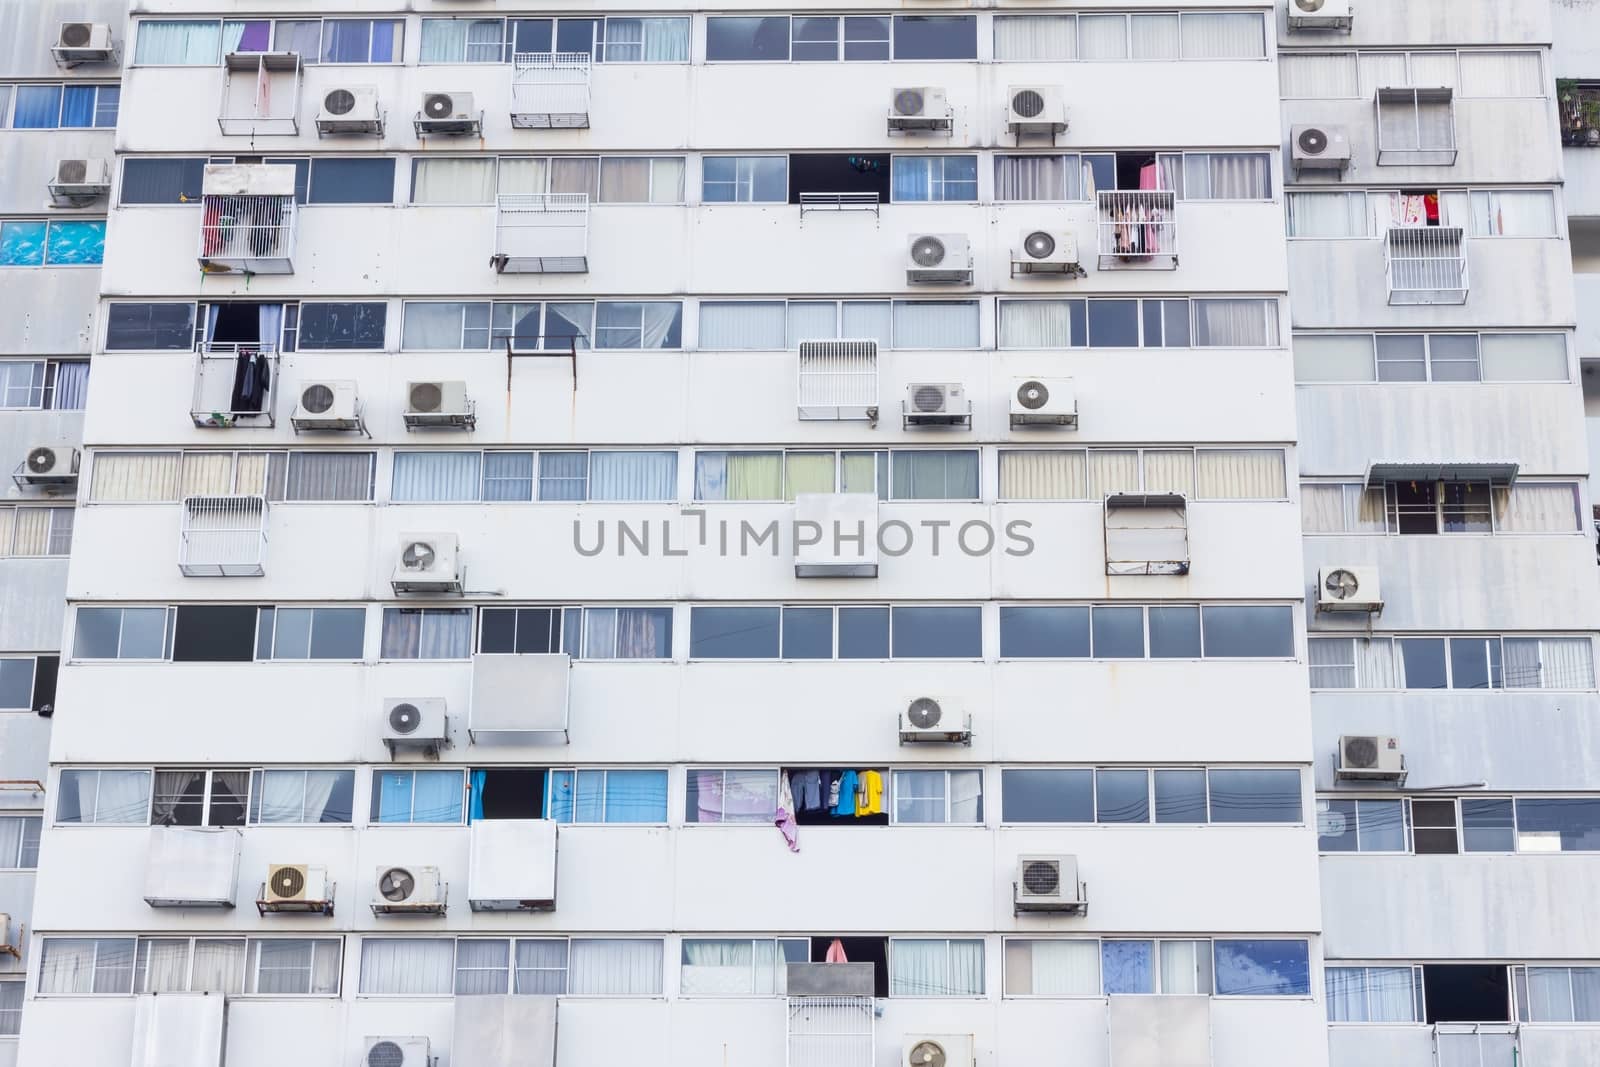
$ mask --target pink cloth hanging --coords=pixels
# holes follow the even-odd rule
[[[825,955],[825,962],[830,964],[837,963],[844,963],[848,962],[844,948],[841,941],[835,938],[829,946]]]
[[[1153,162],[1143,166],[1140,171],[1139,184],[1139,190],[1155,190],[1160,189],[1157,164]]]
[[[795,803],[793,798],[789,774],[785,770],[780,777],[780,783],[774,822],[782,834],[790,851],[799,852],[797,836],[798,826],[795,815]]]

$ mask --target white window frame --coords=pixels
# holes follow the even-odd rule
[[[781,997],[786,995],[786,966],[789,961],[784,951],[785,944],[800,945],[802,958],[809,959],[810,937],[757,937],[735,936],[717,937],[697,933],[693,936],[685,935],[679,940],[680,999],[716,999]],[[688,946],[690,942],[745,943],[751,945],[751,964],[749,974],[749,989],[739,992],[682,992],[682,970],[693,965],[686,959]],[[758,991],[760,972],[756,949],[758,945],[771,945],[774,972],[771,992]]]
[[[543,818],[554,819],[552,812],[554,797],[554,775],[559,774],[571,774],[575,792],[571,801],[572,816],[558,824],[570,826],[629,826],[664,827],[670,824],[671,804],[670,769],[660,766],[588,766],[569,765],[549,767],[546,771],[546,794]],[[665,776],[667,792],[663,797],[663,818],[657,821],[610,820],[604,817],[611,772],[656,771]],[[576,790],[579,775],[599,773],[603,776],[599,801],[602,818],[595,820],[578,818],[579,803]]]
[[[15,821],[19,823],[17,849],[14,854],[0,854],[0,871],[24,871],[37,869],[37,855],[44,822],[44,812],[26,811],[8,811],[0,816],[0,821]],[[28,849],[28,824],[30,819],[34,825],[33,838],[33,862],[30,866],[23,863]]]
[[[389,765],[373,767],[370,779],[371,798],[367,826],[405,826],[442,827],[463,825],[467,823],[469,782],[466,767]],[[419,821],[415,818],[416,810],[415,776],[419,773],[434,773],[438,772],[453,773],[459,777],[461,818],[454,822],[427,820]],[[379,779],[386,774],[405,774],[411,779],[410,808],[406,819],[380,819],[373,813],[381,811]]]
[[[884,804],[892,825],[901,826],[974,827],[981,828],[987,825],[988,810],[984,805],[984,776],[982,767],[895,766],[888,768]],[[904,821],[899,818],[898,803],[902,796],[900,775],[918,773],[934,773],[943,775],[943,791],[941,797],[911,795],[912,800],[943,800],[943,818],[931,821]],[[979,787],[978,797],[981,814],[978,819],[971,821],[957,821],[952,814],[952,776],[958,774],[976,774]]]
[[[156,784],[158,776],[163,773],[198,774],[203,775],[204,784],[200,823],[190,828],[213,828],[210,819],[216,773],[231,772],[244,775],[246,790],[241,799],[245,816],[238,824],[217,824],[221,826],[236,826],[241,828],[247,825],[250,802],[250,789],[255,779],[247,766],[195,766],[159,765],[153,767],[151,781],[150,825],[168,825],[155,823]],[[186,824],[170,824],[176,826]]]
[[[257,640],[254,662],[328,663],[357,663],[366,662],[366,628],[368,621],[366,605],[319,605],[288,602],[261,605],[257,615]],[[308,654],[315,643],[314,637],[318,613],[332,611],[352,611],[363,611],[363,642],[362,655],[355,657],[316,657]],[[278,641],[277,628],[285,610],[311,612],[307,635],[307,656],[279,656],[278,651]],[[265,610],[272,611],[272,647],[270,655],[262,656],[260,642],[263,636],[261,614]]]
[[[289,767],[258,767],[250,768],[250,802],[247,806],[247,827],[267,826],[322,827],[352,827],[357,818],[354,767],[342,766]],[[351,786],[351,809],[349,821],[343,822],[306,819],[306,774],[321,772],[348,775]],[[261,809],[265,803],[265,778],[266,774],[281,775],[301,775],[300,802],[300,818],[293,820],[263,820]]]
[[[988,1000],[987,969],[988,965],[987,940],[984,936],[973,937],[907,936],[887,937],[886,969],[891,999],[948,1001],[953,1000]],[[956,943],[978,945],[981,964],[977,973],[980,988],[974,992],[918,993],[904,993],[896,995],[893,991],[895,982],[896,945],[902,942],[944,942],[947,964],[951,974],[955,973],[954,961],[951,954]]]
[[[120,826],[139,827],[148,827],[153,796],[154,779],[151,769],[147,767],[113,767],[69,766],[62,768],[57,780],[58,789],[51,822],[52,827]],[[103,821],[98,818],[99,810],[100,776],[106,773],[132,773],[145,775],[145,801],[143,814],[134,821]],[[67,790],[62,783],[68,773],[77,777],[91,774],[96,776],[95,810],[92,817],[73,822],[61,819],[61,802]]]

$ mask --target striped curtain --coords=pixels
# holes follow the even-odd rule
[[[50,554],[51,542],[51,521],[58,511],[69,516],[71,512],[64,509],[26,508],[6,509],[8,513],[15,515],[15,529],[10,540],[0,522],[0,555],[8,543],[13,556],[41,556]]]
[[[454,989],[454,940],[447,938],[421,938],[393,939],[368,937],[362,939],[359,988],[362,994],[450,995]]]
[[[979,940],[908,939],[898,938],[890,941],[890,996],[928,997],[933,996],[981,996],[984,991],[983,966],[983,942]]]
[[[1523,481],[1513,487],[1492,489],[1495,529],[1502,532],[1575,532],[1581,529],[1578,510],[1579,498],[1577,484],[1568,482],[1542,483]]]
[[[1281,94],[1289,98],[1346,98],[1359,96],[1356,57],[1352,52],[1319,54],[1282,53],[1278,58]]]
[[[835,454],[831,452],[813,453],[792,452],[786,455],[785,499],[793,501],[798,493],[832,493],[836,487]]]
[[[787,334],[785,306],[781,301],[769,302],[749,301],[727,302],[701,302],[699,347],[703,350],[781,350],[787,347]],[[828,304],[830,322],[832,305]]]
[[[1077,58],[1077,28],[1075,16],[1068,14],[1051,15],[997,16],[994,21],[994,45],[995,59],[1001,61],[1071,61]]]
[[[1535,51],[1462,51],[1459,57],[1462,96],[1481,97],[1542,97],[1546,93],[1539,53]]]
[[[1000,454],[1000,500],[1082,500],[1088,498],[1085,454],[1081,451],[1005,451]]]
[[[1089,451],[1090,490],[1095,497],[1103,497],[1108,494],[1123,492],[1138,492],[1141,488],[1138,452],[1131,450],[1094,449]]]
[[[1131,42],[1131,54],[1133,59],[1161,59],[1174,60],[1179,58],[1179,18],[1178,14],[1164,13],[1160,14],[1134,14],[1130,16]]]
[[[1256,12],[1236,13],[1214,13],[1186,12],[1182,15],[1182,58],[1187,59],[1256,59],[1265,57],[1265,23],[1261,14]]]
[[[83,410],[85,406],[90,366],[89,360],[81,361],[64,361],[56,364],[55,390],[52,408],[56,410]]]
[[[1045,996],[1099,995],[1101,989],[1099,943],[1094,940],[1007,940],[1005,944],[1004,990],[1007,994]]]
[[[480,454],[476,452],[396,452],[394,459],[391,499],[395,501],[430,501],[449,502],[472,501],[479,499],[480,475]]]
[[[1192,496],[1195,491],[1195,458],[1193,453],[1187,450],[1147,450],[1144,454],[1144,490],[1151,492],[1174,492]]]
[[[97,502],[114,501],[175,501],[178,494],[179,453],[99,453],[94,456],[90,499]]]
[[[1071,302],[1063,300],[1002,300],[999,304],[998,331],[1000,348],[1066,348],[1072,344],[1071,317]]]
[[[611,451],[590,452],[589,499],[593,501],[669,501],[677,498],[677,453],[668,451],[649,452]]]
[[[1283,451],[1273,449],[1249,449],[1231,450],[1203,449],[1196,452],[1197,496],[1202,499],[1260,499],[1281,500],[1287,496]]]
[[[189,452],[182,455],[181,460],[180,496],[225,495],[232,491],[234,458],[232,453],[226,452],[213,453]]]
[[[567,993],[574,995],[619,995],[652,996],[662,994],[663,944],[659,939],[603,939],[573,938],[571,942]]]

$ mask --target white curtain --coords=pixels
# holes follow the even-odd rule
[[[1355,54],[1350,52],[1329,53],[1281,53],[1278,57],[1281,94],[1287,98],[1350,98],[1358,95],[1357,64]]]
[[[1140,479],[1140,457],[1136,450],[1091,449],[1089,453],[1090,491],[1093,497],[1103,497],[1108,494],[1120,492],[1138,492],[1142,487]]]
[[[1325,238],[1366,237],[1370,233],[1366,194],[1361,192],[1289,192],[1288,197],[1288,236],[1302,238]]]
[[[950,801],[950,822],[954,824],[976,824],[983,822],[982,803],[982,772],[978,770],[952,770],[948,772]]]
[[[1557,235],[1554,195],[1550,190],[1485,190],[1472,192],[1470,196],[1471,231],[1474,235],[1485,236],[1552,237]]]
[[[0,817],[0,868],[30,869],[36,866],[42,818],[36,816]]]
[[[1347,689],[1356,687],[1354,638],[1307,638],[1308,660],[1311,687],[1315,689]]]
[[[1296,382],[1374,381],[1375,377],[1374,349],[1372,335],[1302,335],[1294,335],[1293,344]]]
[[[1404,687],[1403,663],[1397,654],[1392,640],[1384,638],[1359,638],[1354,641],[1356,665],[1356,686],[1363,689],[1398,689]]]
[[[1380,87],[1403,87],[1412,84],[1408,79],[1407,55],[1402,52],[1364,52],[1359,55],[1359,96],[1371,99]]]
[[[172,501],[177,499],[179,456],[177,452],[155,453],[101,453],[94,455],[91,499],[98,502],[111,501]]]
[[[1328,966],[1324,971],[1328,1016],[1330,1022],[1367,1022],[1365,969],[1358,967],[1340,967]]]
[[[1040,155],[995,155],[995,200],[1006,202],[1052,201],[1076,201],[1082,199],[1080,157],[1076,155],[1044,154]]]
[[[471,20],[455,19],[424,19],[422,23],[419,62],[424,63],[459,63],[464,61],[467,51],[466,44]]]
[[[515,942],[516,961],[515,992],[524,995],[559,995],[567,992],[568,942],[561,938],[530,939],[524,938]]]
[[[1522,481],[1510,488],[1494,488],[1491,493],[1494,507],[1494,529],[1503,532],[1576,532],[1581,529],[1578,511],[1579,496],[1576,482],[1551,482],[1547,483]]]
[[[1197,479],[1196,495],[1202,499],[1284,499],[1287,494],[1283,451],[1277,449],[1197,450],[1195,459]]]
[[[112,771],[103,770],[98,773],[97,791],[94,801],[94,822],[98,824],[118,824],[127,825],[144,823],[148,818],[151,784],[149,771],[141,770]]]
[[[1546,93],[1539,52],[1531,51],[1462,51],[1459,57],[1461,88],[1463,96],[1480,97],[1542,97]]]
[[[701,350],[780,350],[787,347],[786,311],[783,302],[739,301],[734,302],[704,301],[700,305],[699,346]]]
[[[1194,347],[1272,347],[1278,345],[1277,301],[1269,299],[1197,299],[1193,301],[1195,322]]]
[[[1085,454],[1081,451],[1008,451],[1000,453],[1000,482],[999,497],[1003,500],[1082,500],[1088,498]]]
[[[207,65],[219,63],[220,29],[218,22],[210,20],[146,20],[138,23],[138,33],[134,61],[135,65]]]
[[[450,939],[392,939],[365,937],[362,941],[359,987],[362,994],[449,995],[454,989],[454,941]]]
[[[1071,302],[1062,300],[1003,300],[999,302],[998,343],[1000,348],[1065,348],[1071,346]]]
[[[684,161],[681,157],[641,158],[608,157],[601,160],[599,179],[599,203],[655,203],[674,204],[683,202],[684,178]]]
[[[233,483],[234,456],[230,452],[190,452],[182,455],[179,495],[183,497],[202,495],[217,495],[230,493]]]
[[[1127,59],[1127,35],[1126,16],[1122,14],[1083,14],[1078,17],[1079,47],[1079,57],[1086,61]]]
[[[1008,940],[1005,944],[1005,993],[1012,995],[1053,996],[1098,995],[1101,990],[1099,970],[1100,954],[1098,942],[1093,940]]]
[[[195,992],[204,991],[237,994],[242,992],[246,944],[244,939],[201,938],[196,941],[193,948],[193,969],[189,989]]]
[[[1186,187],[1183,194],[1186,199],[1242,200],[1268,200],[1272,198],[1270,161],[1267,153],[1244,153],[1211,152],[1207,153],[1192,153],[1185,157]]]
[[[1600,1022],[1600,967],[1571,967],[1572,986],[1574,1003],[1574,1021],[1589,1022]]]
[[[1255,59],[1265,57],[1265,24],[1261,13],[1209,13],[1187,12],[1182,15],[1182,56],[1186,59]]]
[[[1563,967],[1529,967],[1525,969],[1528,1000],[1527,1010],[1530,1021],[1546,1023],[1553,1022],[1572,1022],[1574,1018],[1570,970]]]
[[[142,938],[138,941],[135,968],[135,991],[142,993],[182,992],[188,990],[190,941],[186,938]]]
[[[455,302],[409,301],[404,305],[401,349],[410,350],[455,350],[484,347],[487,338],[480,325],[473,332],[475,343],[469,344],[464,327],[470,308],[480,322],[489,313],[484,303],[470,304]]]
[[[492,159],[427,158],[414,160],[412,198],[413,204],[488,204],[494,202],[496,187],[496,161]],[[507,163],[543,162],[519,160]],[[502,188],[502,192],[515,191]]]
[[[498,179],[497,190],[500,195],[542,194],[548,191],[549,171],[549,161],[542,157],[502,157],[498,163]]]
[[[464,939],[456,943],[454,991],[457,995],[482,995],[507,993],[510,989],[510,941],[503,939]]]
[[[1069,14],[1052,15],[996,16],[994,34],[995,59],[1001,61],[1070,61],[1077,58],[1077,30],[1075,16]]]
[[[668,451],[596,451],[590,453],[589,500],[632,501],[669,501],[677,498],[677,453]]]
[[[293,501],[364,501],[372,499],[372,480],[373,452],[339,453],[317,453],[295,452],[290,455],[285,493],[285,499]]]
[[[1528,334],[1497,334],[1485,333],[1480,335],[1480,356],[1483,380],[1488,381],[1547,381],[1564,382],[1569,380],[1568,357],[1565,335],[1558,333]]]
[[[1507,688],[1592,689],[1594,685],[1592,640],[1587,637],[1508,638],[1504,639],[1505,681]]]
[[[893,327],[894,347],[900,349],[949,349],[976,348],[979,340],[979,304],[975,301],[895,301],[893,305]]]
[[[1174,492],[1192,496],[1195,490],[1195,454],[1189,450],[1146,450],[1143,455],[1144,478],[1143,487],[1148,492]]]
[[[55,390],[51,408],[57,410],[81,410],[85,407],[90,366],[88,359],[56,362]],[[5,102],[0,99],[0,108]]]
[[[725,940],[684,939],[679,991],[685,995],[733,995],[770,994],[776,991],[776,944],[770,940],[729,939]]]
[[[38,992],[42,994],[57,993],[91,993],[97,943],[95,939],[47,938],[44,943],[38,983]]]
[[[1344,485],[1337,484],[1302,483],[1300,488],[1302,519],[1302,532],[1307,533],[1336,533],[1347,532],[1344,517]]]
[[[451,502],[474,501],[480,497],[480,454],[476,452],[442,452],[398,452],[394,455],[391,500],[398,502],[428,501],[433,502]]]
[[[1179,58],[1179,16],[1175,14],[1132,14],[1130,18],[1131,42],[1131,54],[1133,59],[1153,59],[1174,60]]]
[[[834,339],[839,336],[839,307],[837,301],[792,301],[787,305],[786,348],[796,348],[801,341]]]
[[[1456,52],[1413,52],[1410,56],[1410,73],[1409,84],[1416,87],[1455,87],[1458,79],[1458,68]]]
[[[1160,989],[1163,994],[1210,994],[1212,984],[1211,943],[1204,940],[1160,941]]]
[[[638,939],[593,939],[575,938],[570,941],[569,993],[573,995],[615,995],[656,996],[662,993],[663,944],[660,940]]]
[[[471,609],[416,609],[384,608],[380,657],[386,659],[466,659],[471,651]]]
[[[982,940],[892,939],[890,949],[890,995],[903,997],[980,996],[983,992],[983,944]]]

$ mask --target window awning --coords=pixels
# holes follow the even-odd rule
[[[1113,493],[1105,496],[1105,505],[1108,509],[1113,508],[1177,508],[1182,509],[1186,507],[1186,497],[1179,493]]]
[[[1486,481],[1498,486],[1509,486],[1514,482],[1519,470],[1519,463],[1513,460],[1496,461],[1375,461],[1368,466],[1365,483],[1369,487],[1377,487],[1390,482],[1423,481]]]

